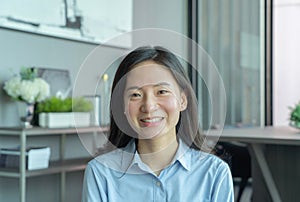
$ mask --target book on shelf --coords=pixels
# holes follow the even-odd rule
[[[48,168],[49,165],[50,155],[51,154],[50,147],[45,146],[43,147],[28,147],[27,146],[25,155],[26,159],[26,169],[29,170],[34,170],[39,169]],[[4,148],[0,149],[0,167],[9,168],[19,168],[20,160],[20,147],[16,147],[12,148]]]

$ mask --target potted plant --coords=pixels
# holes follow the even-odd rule
[[[46,101],[40,102],[37,106],[37,112],[39,116],[39,125],[42,127],[56,128],[61,127],[74,127],[76,126],[81,127],[90,126],[90,111],[94,108],[91,102],[81,97],[76,98],[68,97],[64,99],[56,97],[49,97],[51,98],[44,100]]]
[[[34,105],[46,99],[50,94],[50,87],[48,83],[43,79],[38,77],[37,68],[30,68],[22,67],[19,73],[4,83],[4,87],[3,88],[7,94],[14,100],[16,101],[18,108],[20,118],[23,126],[26,127],[32,127],[31,123],[33,118],[34,112]]]
[[[290,125],[297,128],[300,128],[300,101],[299,103],[294,106],[296,107],[290,107],[291,112],[290,115]]]

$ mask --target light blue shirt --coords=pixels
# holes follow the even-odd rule
[[[89,162],[85,171],[82,198],[82,202],[177,202],[233,202],[234,198],[232,178],[230,170],[228,166],[224,161],[213,155],[192,149],[180,140],[178,149],[173,161],[168,167],[164,168],[157,177],[146,164],[142,162],[139,155],[136,151],[135,142],[131,141],[125,148],[116,150],[97,157]]]

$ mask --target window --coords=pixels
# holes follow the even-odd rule
[[[196,33],[195,37],[198,43],[207,52],[214,62],[223,80],[226,94],[226,112],[225,126],[229,127],[252,126],[264,125],[264,92],[265,64],[264,60],[265,56],[264,37],[264,24],[265,8],[264,1],[260,0],[233,0],[229,1],[207,0],[196,1],[198,10],[196,13]],[[200,119],[204,128],[220,124],[210,122],[212,107],[206,85],[200,78],[197,85],[198,97],[201,111]],[[198,65],[201,65],[201,59],[198,58]]]

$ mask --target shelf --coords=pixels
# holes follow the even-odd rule
[[[81,158],[79,159],[73,159],[60,161],[56,161],[50,162],[49,167],[44,169],[32,170],[26,170],[26,177],[32,177],[46,175],[51,174],[55,174],[63,172],[70,172],[84,170],[88,162],[92,158]],[[20,177],[20,173],[18,168],[0,168],[0,176],[5,177],[13,177],[18,178]]]
[[[91,127],[87,127],[67,128],[49,128],[35,127],[31,128],[11,127],[0,127],[0,135],[11,135],[20,136],[23,132],[27,136],[33,136],[50,135],[54,135],[54,134],[58,135],[63,134],[82,133],[101,132],[108,132],[110,128],[106,127],[94,126],[89,126]]]
[[[49,128],[35,127],[31,128],[11,127],[0,127],[0,136],[13,137],[17,137],[20,139],[18,141],[20,145],[20,161],[19,159],[20,168],[0,168],[0,177],[6,177],[19,179],[20,198],[20,202],[26,202],[26,180],[31,177],[48,175],[52,174],[56,174],[60,175],[60,193],[61,201],[65,201],[66,179],[66,172],[81,171],[85,169],[87,164],[91,157],[72,159],[64,159],[65,152],[66,148],[66,135],[72,135],[85,134],[92,135],[91,138],[95,138],[109,131],[109,127],[89,126],[90,127],[56,128]],[[48,136],[59,136],[59,150],[60,160],[56,161],[51,161],[48,168],[35,170],[25,170],[26,155],[25,155],[28,137],[46,137]]]

